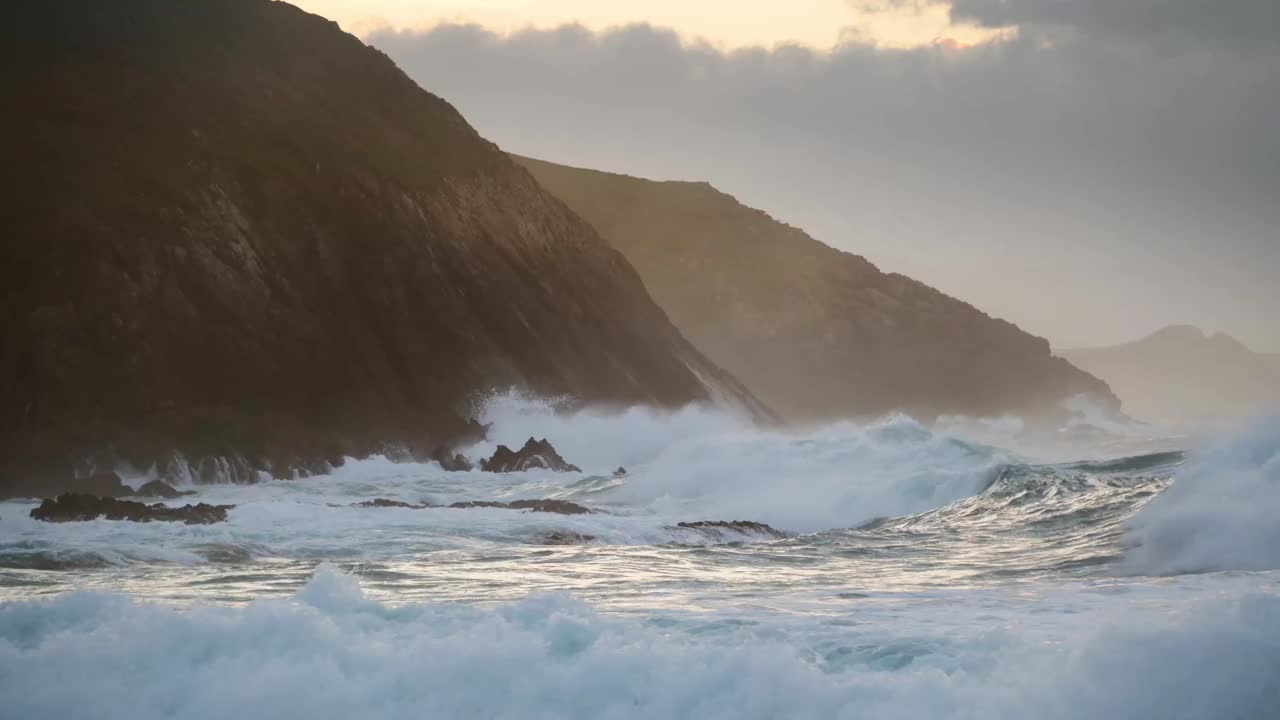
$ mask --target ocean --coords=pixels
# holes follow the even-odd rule
[[[211,525],[98,521],[50,525],[27,517],[35,500],[0,504],[0,718],[698,718],[1280,718],[1280,418],[1260,419],[1232,434],[1211,438],[1162,437],[1146,428],[1086,427],[1034,439],[1016,420],[925,427],[903,416],[785,431],[756,428],[733,414],[706,409],[555,412],[554,404],[506,394],[487,404],[491,440],[465,451],[473,459],[533,436],[547,438],[581,473],[444,472],[438,465],[352,460],[326,476],[246,485],[192,485],[197,495],[170,502],[234,503],[227,522]],[[376,497],[429,506],[471,500],[564,499],[594,511],[574,516],[496,508],[358,507]],[[748,521],[765,525],[697,525],[703,521]]]

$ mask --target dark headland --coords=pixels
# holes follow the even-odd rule
[[[512,386],[587,402],[671,406],[717,398],[768,414],[750,394],[685,340],[651,298],[627,259],[490,142],[479,136],[449,104],[417,86],[386,57],[323,18],[268,0],[123,0],[101,3],[54,0],[21,4],[3,27],[7,127],[3,245],[0,249],[0,494],[56,490],[66,479],[123,463],[209,479],[250,480],[259,470],[286,477],[325,469],[343,458],[393,449],[424,457],[478,434],[469,403],[477,392]]]

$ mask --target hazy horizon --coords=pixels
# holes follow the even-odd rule
[[[1280,21],[1280,5],[1239,1],[1211,7],[1193,0],[1049,3],[1040,0],[901,3],[893,1],[827,7],[833,42],[824,47],[819,27],[780,24],[771,50],[759,47],[762,30],[732,34],[781,6],[755,6],[718,37],[712,25],[664,4],[617,3],[576,25],[556,25],[577,7],[571,2],[487,3],[467,13],[446,2],[361,4],[344,18],[427,89],[453,103],[482,134],[512,152],[551,161],[656,179],[703,180],[833,246],[866,256],[885,270],[910,275],[1049,340],[1055,348],[1104,346],[1136,340],[1166,326],[1182,324],[1228,333],[1259,352],[1280,352],[1280,237],[1280,143],[1280,35],[1264,30]],[[988,42],[968,47],[954,37],[975,28],[991,31]],[[865,20],[870,9],[910,30],[893,33]],[[300,3],[308,10],[333,12],[347,5],[318,1]],[[948,25],[937,28],[939,6]]]

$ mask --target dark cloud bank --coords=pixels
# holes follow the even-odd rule
[[[794,46],[724,52],[645,25],[596,34],[577,27],[500,36],[474,26],[442,26],[426,32],[381,32],[369,37],[424,86],[455,103],[484,134],[512,151],[562,162],[661,178],[704,179],[838,247],[865,255],[887,269],[908,273],[1063,345],[1123,340],[1170,322],[1189,322],[1234,333],[1263,349],[1280,351],[1280,116],[1280,3],[1194,0],[955,0],[952,17],[1019,31],[1006,41],[964,50],[888,50],[851,42],[824,53]]]

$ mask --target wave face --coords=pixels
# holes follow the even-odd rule
[[[777,433],[712,409],[559,412],[553,403],[508,394],[492,398],[482,412],[494,438],[509,445],[544,435],[583,472],[491,474],[371,458],[304,481],[194,486],[190,500],[235,505],[226,523],[206,526],[101,521],[50,525],[27,518],[32,502],[0,503],[0,690],[13,717],[457,717],[556,718],[1104,717],[1267,718],[1280,706],[1280,538],[1266,512],[1276,505],[1279,424],[1270,420],[1210,449],[1185,453],[1129,437],[1062,463],[1060,441],[1048,463],[1023,447],[977,442],[952,418],[944,434],[903,417]],[[491,507],[449,508],[451,502],[560,499],[591,508],[592,514],[566,515]],[[360,507],[378,497],[421,507]],[[496,442],[465,449],[473,460],[491,453]],[[983,428],[1017,440],[1018,425]],[[92,678],[68,688],[47,678]]]

